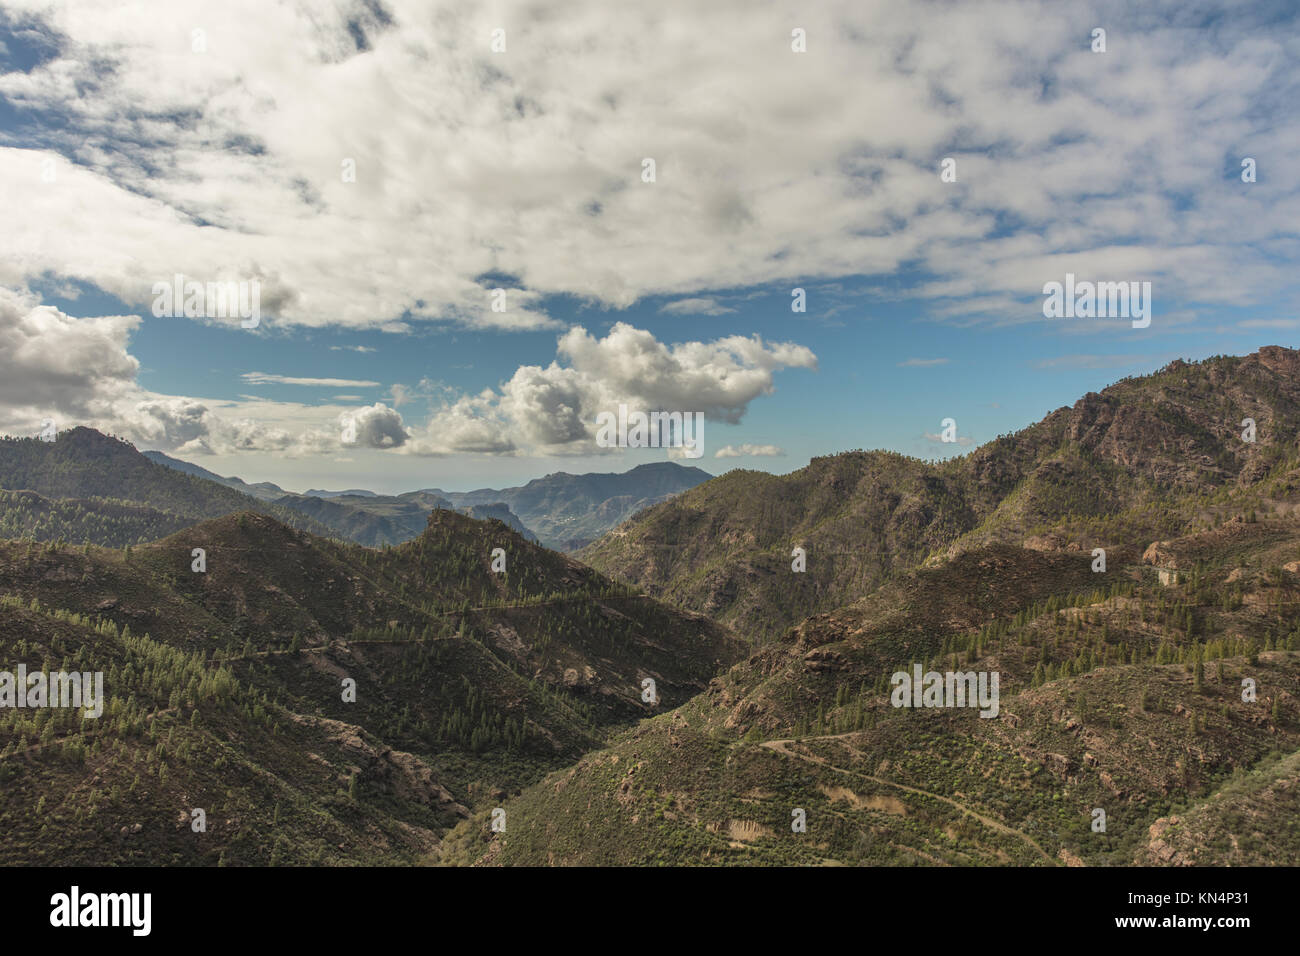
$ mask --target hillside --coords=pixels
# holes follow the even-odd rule
[[[237,477],[224,477],[202,467],[167,455],[157,451],[146,451],[141,453],[152,462],[189,474],[221,484],[263,501],[274,501],[288,494],[285,490],[270,482],[262,482],[250,484]]]
[[[392,499],[346,495],[327,498],[303,495],[286,495],[276,500],[277,504],[310,517],[345,539],[370,547],[398,544],[418,536],[425,525],[430,508],[427,502],[409,502]],[[449,503],[440,500],[431,507],[450,507]]]
[[[25,539],[37,541],[53,541],[92,542],[111,547],[142,543],[181,529],[193,522],[186,517],[154,509],[138,503],[104,498],[75,498],[49,499],[30,491],[0,491],[0,539]]]
[[[524,864],[1177,865],[1274,865],[1300,862],[1300,830],[1294,817],[1300,723],[1300,518],[1289,515],[1223,522],[1217,529],[1163,542],[1184,573],[1180,583],[1165,585],[1140,545],[1116,553],[1104,574],[1092,571],[1089,554],[1036,551],[998,544],[967,550],[941,565],[910,571],[858,603],[810,618],[712,683],[707,693],[670,714],[656,717],[506,803],[511,830],[495,837],[474,816],[451,833],[440,854],[444,863]],[[1000,673],[998,716],[982,719],[974,709],[892,707],[890,674],[922,670]],[[807,833],[792,833],[791,813],[806,811]],[[1257,699],[1243,700],[1244,679],[1255,681]],[[1107,814],[1104,833],[1091,828],[1098,808]]]
[[[257,510],[291,526],[320,535],[329,535],[331,530],[309,517],[270,502],[261,502],[233,488],[153,462],[128,443],[81,426],[59,434],[53,443],[31,438],[0,438],[0,489],[38,495],[0,495],[0,525],[9,535],[117,546],[153,540],[194,522],[246,510]]]
[[[80,722],[61,712],[6,711],[0,742],[7,797],[1,802],[10,862],[37,862],[44,850],[29,822],[54,805],[71,833],[112,822],[88,844],[86,861],[124,863],[160,853],[174,862],[408,862],[431,849],[453,819],[573,760],[643,714],[685,703],[744,651],[738,640],[710,621],[665,607],[519,536],[503,524],[435,510],[424,533],[401,547],[374,551],[305,534],[251,511],[205,522],[149,545],[119,550],[0,542],[0,594],[9,604],[1,639],[10,662],[66,661],[104,673],[112,715],[131,701],[120,722]],[[176,823],[178,795],[226,821],[197,843]],[[94,789],[105,816],[89,818],[73,793]],[[642,679],[654,678],[661,702],[642,702]],[[505,552],[506,574],[491,571],[493,547]],[[294,814],[292,827],[268,827],[271,814]],[[343,678],[356,680],[356,701],[343,701]],[[192,570],[195,548],[204,549],[205,571]]]
[[[1300,352],[1273,346],[1246,357],[1217,357],[1195,365],[1177,361],[1151,376],[1126,379],[1013,435],[1001,437],[960,458],[934,464],[886,452],[852,452],[815,459],[805,468],[783,476],[736,470],[648,509],[578,553],[584,562],[673,603],[711,615],[749,635],[771,639],[804,617],[849,603],[911,567],[995,542],[1042,548],[1082,548],[1173,535],[1227,503],[1243,511],[1300,487]],[[807,571],[793,574],[791,553],[796,546],[807,551]],[[1243,442],[1241,421],[1250,416],[1257,424],[1256,443]]]

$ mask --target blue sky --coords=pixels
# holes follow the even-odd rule
[[[42,420],[93,425],[223,473],[290,487],[459,488],[513,484],[553,471],[620,471],[666,453],[594,446],[595,414],[616,405],[708,413],[702,468],[792,471],[816,455],[877,446],[927,458],[963,453],[1124,376],[1151,372],[1170,361],[1296,343],[1300,205],[1296,11],[1284,5],[1087,4],[992,3],[978,10],[844,3],[790,16],[780,6],[671,4],[618,17],[600,4],[572,4],[558,20],[509,3],[486,12],[416,3],[338,5],[313,17],[277,4],[175,5],[123,15],[92,3],[58,11],[0,0],[0,199],[9,213],[0,266],[0,432],[33,434]],[[1152,325],[1139,330],[1124,317],[1045,319],[1042,287],[1069,272],[1092,282],[1152,282]],[[153,286],[177,273],[201,281],[257,281],[264,319],[252,330],[233,317],[153,316]],[[340,442],[341,416],[360,423],[360,441]],[[956,419],[960,443],[937,441],[945,417]],[[807,292],[807,313],[790,311],[793,287]],[[956,158],[956,182],[940,177],[942,159]],[[507,311],[491,311],[494,288],[506,289]],[[1254,160],[1255,182],[1242,181],[1243,158]],[[805,31],[806,51],[792,49],[792,29]]]

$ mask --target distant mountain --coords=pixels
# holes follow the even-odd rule
[[[176,470],[222,484],[264,501],[274,501],[288,494],[285,490],[270,482],[248,483],[237,477],[224,477],[194,464],[168,456],[158,451],[146,451],[141,453],[151,461],[172,468]]]
[[[593,473],[576,475],[560,472],[530,481],[523,486],[500,489],[483,489],[467,492],[448,492],[432,488],[426,492],[449,500],[457,507],[503,502],[545,545],[561,550],[574,550],[583,546],[637,512],[673,497],[713,477],[701,469],[668,462],[643,464],[623,473]]]
[[[268,482],[250,486],[237,478],[223,478],[192,464],[153,452],[147,454],[152,460],[253,493],[251,489],[273,489],[277,493],[265,498],[310,516],[351,540],[370,546],[399,543],[419,535],[429,510],[443,508],[504,520],[506,524],[556,550],[571,551],[582,547],[634,514],[710,479],[711,475],[698,468],[663,462],[640,465],[624,473],[552,474],[517,487],[456,492],[429,489],[390,496],[358,488],[346,491],[309,490],[302,495],[288,493]],[[316,504],[327,501],[339,507]]]
[[[536,543],[539,538],[523,525],[506,504],[498,502],[491,504],[471,505],[457,509],[463,514],[477,520],[498,520],[528,540]]]
[[[167,464],[159,464],[123,440],[108,437],[93,429],[80,427],[58,434],[55,440],[0,438],[0,490],[31,493],[0,496],[0,528],[41,540],[65,540],[119,546],[153,540],[199,521],[240,511],[257,510],[304,531],[330,536],[331,529],[301,513],[251,496],[223,482],[180,471]]]
[[[434,508],[452,508],[446,500],[417,502],[377,496],[367,497],[352,495],[325,497],[301,495],[287,495],[277,500],[278,504],[311,517],[348,540],[371,547],[400,544],[419,535],[426,525],[429,513]]]

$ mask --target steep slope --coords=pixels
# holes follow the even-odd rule
[[[462,514],[477,520],[499,520],[528,540],[535,542],[539,539],[514,515],[506,504],[500,502],[491,504],[472,505],[459,509]]]
[[[454,800],[422,759],[383,744],[358,726],[293,713],[225,666],[154,640],[119,630],[114,624],[27,605],[8,597],[0,599],[0,644],[6,661],[23,660],[29,669],[102,671],[107,705],[98,719],[82,719],[80,709],[0,709],[0,825],[6,833],[4,863],[49,865],[320,865],[416,861],[437,846],[439,833],[469,811]]]
[[[386,513],[380,513],[373,503],[379,498],[362,498],[357,496],[319,497],[300,495],[287,495],[278,499],[276,503],[310,517],[348,540],[370,547],[398,544],[417,536],[424,527],[429,509],[421,503],[401,502],[398,509],[385,509]]]
[[[146,451],[142,454],[151,461],[184,473],[189,474],[221,484],[263,501],[273,502],[287,494],[285,490],[270,482],[247,483],[237,477],[224,477],[202,467],[167,455],[157,451]]]
[[[133,502],[101,498],[77,498],[49,499],[30,491],[0,491],[0,539],[27,539],[38,541],[92,542],[111,547],[142,543],[183,528],[193,522],[185,517],[161,511]]]
[[[994,545],[963,551],[939,566],[907,572],[859,603],[810,618],[712,683],[707,693],[675,711],[647,722],[506,803],[507,833],[493,835],[477,814],[449,835],[440,852],[443,863],[532,864],[1001,864],[1300,863],[1300,835],[1293,818],[1300,708],[1300,518],[1289,515],[1231,522],[1163,544],[1185,564],[1178,584],[1163,584],[1143,545],[1113,546],[1106,572],[1093,571],[1091,555]],[[894,707],[891,675],[915,665],[925,671],[1000,674],[998,713],[984,718],[975,707]],[[806,814],[806,833],[790,827],[796,809]]]
[[[642,513],[579,553],[590,565],[683,606],[709,614],[747,634],[771,638],[810,613],[830,610],[865,594],[907,568],[993,542],[1089,550],[1100,541],[1170,536],[1227,503],[1245,510],[1300,485],[1296,440],[1300,433],[1300,352],[1271,346],[1245,358],[1219,357],[1195,365],[1177,361],[1151,376],[1124,380],[1017,433],[997,439],[962,458],[934,464],[885,452],[852,452],[813,460],[806,468],[781,477],[735,470]],[[796,546],[806,551],[807,571],[787,578]],[[1245,418],[1256,422],[1256,442],[1242,440]],[[779,593],[765,585],[780,579]]]
[[[330,530],[308,517],[272,503],[261,502],[229,487],[153,462],[127,442],[104,435],[90,428],[78,427],[59,434],[55,440],[0,438],[0,489],[33,492],[57,506],[52,509],[30,499],[6,496],[0,522],[15,528],[25,527],[49,540],[65,539],[115,545],[155,539],[196,521],[249,509],[266,513],[294,527],[326,536]],[[29,509],[46,512],[43,520],[24,513]],[[122,511],[124,504],[137,506],[129,517]],[[159,516],[151,525],[149,513]]]
[[[456,816],[569,762],[642,714],[684,703],[744,652],[739,642],[716,623],[660,605],[516,534],[503,524],[435,510],[422,536],[397,548],[376,551],[312,537],[253,512],[208,521],[146,546],[120,551],[0,542],[0,594],[22,606],[5,634],[10,660],[38,667],[41,659],[67,660],[75,642],[84,668],[105,671],[110,707],[125,704],[143,667],[122,648],[81,632],[38,653],[45,616],[122,638],[148,634],[145,653],[179,662],[164,675],[153,665],[152,705],[136,694],[138,727],[147,733],[155,710],[166,735],[149,765],[158,785],[133,786],[136,754],[159,743],[151,732],[143,749],[108,732],[99,752],[125,755],[126,764],[96,763],[84,775],[59,763],[59,752],[93,746],[102,725],[60,724],[51,758],[19,751],[20,738],[45,729],[16,723],[0,738],[1,766],[32,781],[31,801],[42,791],[71,809],[67,789],[91,785],[116,794],[112,820],[131,818],[171,835],[174,790],[198,794],[224,781],[218,806],[257,827],[233,827],[181,860],[264,862],[272,850],[283,860],[402,861],[429,850]],[[319,801],[341,821],[312,823],[314,838],[287,850],[263,828],[274,791],[285,810]],[[203,674],[228,673],[243,696],[199,700]],[[109,863],[141,859],[130,840],[94,843]],[[641,699],[644,679],[654,679],[660,700],[655,706]],[[31,810],[17,797],[0,801],[5,816]],[[207,758],[223,752],[225,774],[215,775]],[[505,556],[505,573],[492,571],[495,547]],[[35,861],[41,852],[33,843],[17,859]],[[190,834],[180,829],[162,842],[169,848]],[[355,681],[355,699],[347,699],[345,680]]]

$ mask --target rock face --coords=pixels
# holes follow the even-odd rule
[[[1179,816],[1172,816],[1167,818],[1161,818],[1149,827],[1149,838],[1146,850],[1153,863],[1165,865],[1180,866],[1189,866],[1193,863],[1181,853],[1168,844],[1164,839],[1171,829],[1178,827],[1183,822]]]
[[[508,505],[502,502],[474,505],[460,509],[463,514],[477,520],[496,520],[500,521],[523,536],[528,540],[536,542],[538,538],[512,512]]]
[[[1066,550],[1068,546],[1066,539],[1059,534],[1052,533],[1027,537],[1023,543],[1023,547],[1029,550],[1046,551],[1055,551]],[[1078,546],[1076,545],[1070,550],[1078,550]]]
[[[356,759],[356,770],[361,780],[384,789],[398,797],[433,807],[443,813],[462,819],[469,817],[469,810],[454,799],[451,793],[434,778],[433,770],[419,757],[375,741],[360,727],[336,720],[293,714],[294,722],[311,724],[327,729],[330,738]]]
[[[1149,545],[1142,555],[1142,560],[1144,564],[1174,569],[1176,568],[1176,561],[1173,555],[1167,549],[1170,543],[1166,541],[1156,541]]]

